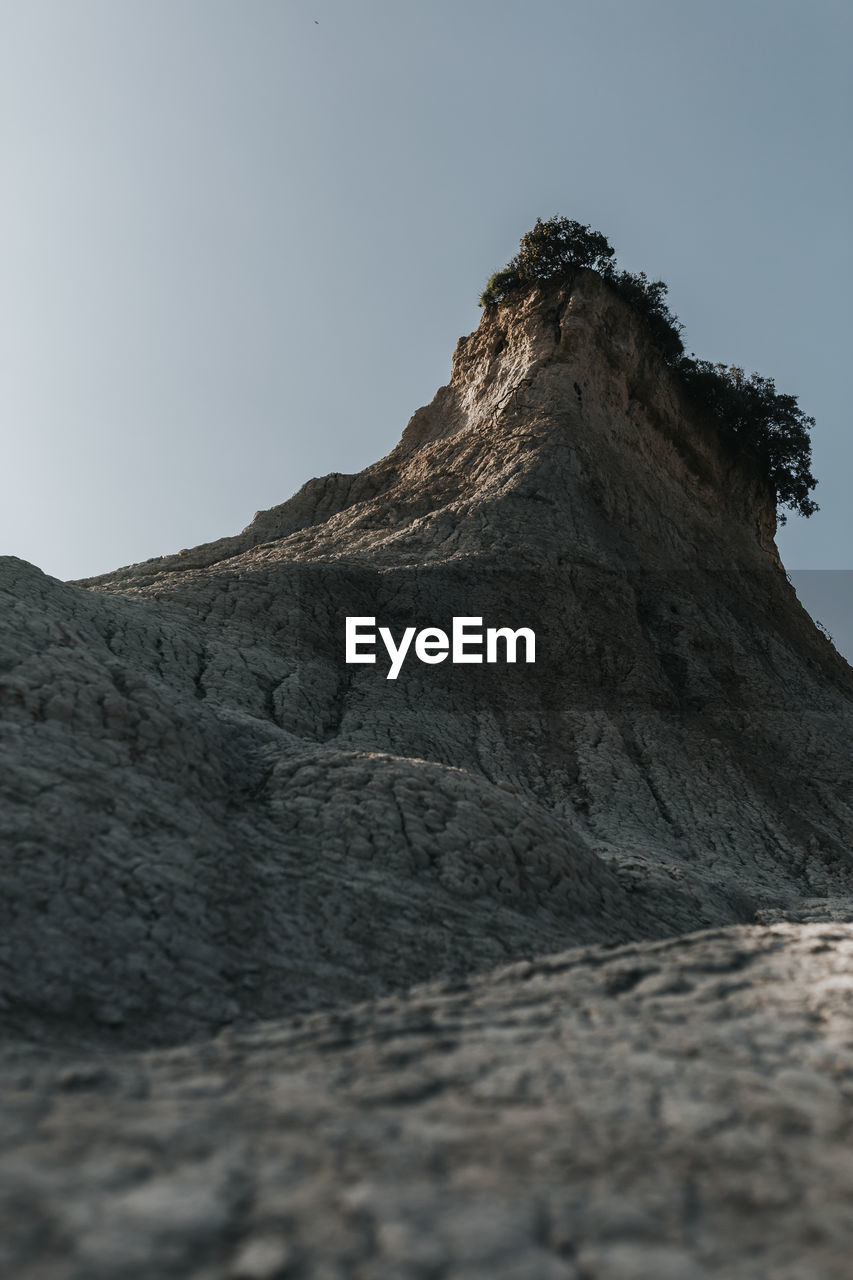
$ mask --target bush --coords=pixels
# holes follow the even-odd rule
[[[786,507],[808,517],[819,509],[809,495],[817,483],[811,473],[811,447],[809,433],[815,422],[798,408],[797,397],[777,393],[773,380],[754,373],[747,376],[741,368],[685,357],[682,338],[683,326],[666,304],[667,286],[662,280],[650,281],[644,272],[616,271],[614,251],[605,237],[588,226],[557,215],[544,222],[538,217],[534,228],[522,237],[518,254],[501,270],[491,276],[480,298],[480,306],[490,306],[522,292],[538,281],[570,280],[578,267],[594,269],[641,318],[666,363],[678,372],[690,397],[719,421],[720,425],[740,447],[758,459],[765,479],[774,491],[777,507]],[[784,524],[787,517],[780,510],[779,521]]]
[[[523,283],[515,270],[508,268],[503,270],[493,273],[479,299],[479,305],[484,306],[497,303],[504,300],[511,292],[516,291],[523,287]]]
[[[764,476],[773,489],[777,504],[808,517],[820,509],[809,495],[817,483],[811,472],[811,451],[810,430],[815,424],[814,418],[806,416],[798,405],[796,396],[777,393],[774,380],[755,373],[747,376],[742,368],[685,357],[678,363],[678,370],[690,398],[713,415],[743,449],[758,459]],[[783,525],[788,517],[780,510],[779,521]]]
[[[556,215],[545,223],[538,218],[533,229],[521,238],[519,254],[509,263],[522,280],[529,281],[553,278],[561,274],[568,274],[580,266],[601,270],[614,256],[614,251],[605,237],[588,226]]]
[[[577,267],[600,269],[613,257],[614,251],[603,235],[582,224],[559,216],[545,222],[538,218],[533,229],[522,237],[519,252],[504,269],[492,275],[480,297],[480,305],[484,306],[503,301],[510,294],[526,287],[535,281],[569,277]]]

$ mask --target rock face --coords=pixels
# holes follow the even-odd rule
[[[783,926],[708,931],[682,939],[612,949],[590,948],[509,966],[449,989],[433,985],[379,1002],[223,1035],[207,1043],[144,1054],[78,1057],[7,1045],[0,1068],[6,1101],[0,1153],[0,1253],[4,1274],[22,1280],[69,1279],[316,1280],[708,1280],[848,1280],[853,1182],[850,1148],[853,1059],[850,1019],[851,926]]]
[[[740,921],[851,893],[853,674],[799,606],[773,548],[773,512],[757,476],[691,411],[631,312],[590,272],[571,289],[537,291],[522,304],[488,310],[478,332],[457,344],[451,383],[411,419],[397,448],[362,474],[313,480],[281,507],[259,514],[241,536],[81,584],[64,586],[17,560],[2,561],[2,828],[6,914],[0,938],[8,1026],[150,1044],[210,1031],[241,1018],[282,1016],[587,941],[621,941]],[[398,637],[408,625],[450,627],[452,616],[483,616],[485,626],[530,626],[538,637],[536,664],[426,665],[411,656],[394,682],[382,654],[374,666],[344,663],[344,617],[374,616]]]
[[[455,1271],[452,1222],[441,1259],[423,1240],[462,1190],[450,1180],[426,1212],[376,1218],[369,1188],[346,1211],[349,1231],[375,1233],[361,1253],[288,1252],[269,1222],[235,1254],[232,1240],[245,1231],[246,1162],[211,1164],[205,1189],[174,1192],[186,1210],[159,1256],[145,1234],[175,1190],[147,1178],[179,1141],[171,1126],[147,1173],[130,1156],[113,1238],[75,1209],[55,1240],[79,1240],[49,1275],[171,1275],[238,1276],[318,1275],[411,1276],[697,1277],[736,1264],[710,1237],[730,1228],[722,1182],[704,1192],[678,1152],[709,1131],[739,1135],[721,1167],[758,1168],[761,1133],[786,1144],[789,1079],[757,1130],[739,1101],[716,1123],[731,1055],[674,1087],[683,1058],[717,1052],[726,991],[694,1009],[675,971],[707,943],[678,936],[705,929],[721,954],[780,954],[764,1004],[746,1005],[746,1072],[776,1071],[788,1041],[763,1042],[760,1029],[799,998],[791,974],[802,956],[813,984],[853,932],[852,672],[801,608],[774,549],[774,507],[757,471],[690,407],[633,313],[591,271],[565,286],[542,286],[522,301],[488,309],[477,332],[457,344],[450,383],[413,416],[395,450],[361,473],[315,479],[237,536],[76,584],[61,584],[18,559],[0,559],[0,913],[0,1020],[27,1063],[88,1049],[95,1057],[162,1046],[160,1058],[121,1058],[120,1080],[150,1060],[154,1076],[187,1062],[186,1088],[204,1095],[208,1058],[231,1079],[236,1059],[202,1042],[224,1028],[247,1037],[246,1062],[268,1064],[267,1041],[291,1108],[301,1105],[339,1007],[386,996],[393,1014],[362,1008],[355,1023],[402,1037],[422,997],[391,996],[421,982],[459,983],[473,974],[576,947],[570,967],[609,964],[600,945],[634,947],[629,989],[679,999],[679,1040],[619,1112],[639,1170],[661,1144],[673,1154],[640,1208],[625,1166],[626,1214],[652,1217],[679,1184],[684,1220],[643,1235],[646,1263],[631,1262],[635,1229],[581,1231],[587,1254],[551,1244],[535,1195],[508,1217],[534,1251],[509,1270],[474,1254]],[[381,647],[375,666],[344,663],[344,618],[373,617],[399,638],[407,626],[449,628],[455,615],[536,631],[536,664],[428,665],[410,655],[393,681]],[[430,1179],[430,1154],[474,1122],[469,1084],[487,1058],[493,1098],[522,1098],[520,1054],[496,1029],[522,1015],[487,996],[488,1044],[470,1039],[445,1111],[423,1113],[443,1036],[424,1041],[425,1067],[412,1086],[413,1126],[438,1124],[443,1137],[416,1139],[404,1177]],[[576,1136],[591,1122],[586,1111],[558,1103],[592,1074],[621,1090],[620,1035],[644,1055],[647,1004],[628,1007],[623,1031],[580,1038],[587,1048],[560,1084],[541,1029],[529,1041],[537,1098]],[[816,1085],[815,1135],[849,1122],[844,1064]],[[553,1029],[573,1042],[612,1007],[566,977],[571,1013]],[[339,1069],[386,1104],[397,1059],[367,1056]],[[476,1158],[492,1163],[498,1145],[532,1168],[539,1158],[506,1116]],[[317,1036],[296,1053],[297,1031],[248,1031],[252,1022],[312,1013]],[[488,1236],[476,1206],[495,1187],[474,1181],[457,1233]],[[794,1068],[824,1057],[825,1036],[795,1034]],[[797,1147],[805,1180],[785,1182],[790,1199],[817,1176],[817,1147]],[[542,1178],[559,1181],[562,1156],[546,1147],[550,1120],[542,1113]],[[834,1275],[837,1221],[807,1273]],[[612,1150],[617,1110],[584,1140]],[[382,1109],[370,1143],[396,1143],[394,1123]],[[67,1086],[28,1070],[42,1102]],[[14,1266],[41,1266],[26,1230]],[[193,1106],[200,1125],[220,1124],[219,1103]],[[34,1241],[52,1211],[49,1190],[31,1226]],[[374,1159],[350,1153],[346,1182]],[[191,1244],[210,1227],[219,1243],[204,1252]],[[836,1018],[832,1053],[852,1043]],[[761,1191],[768,1215],[789,1202]],[[103,1154],[104,1169],[123,1164],[119,1148]],[[280,1177],[252,1164],[253,1183]],[[426,1259],[405,1271],[401,1250]],[[138,1234],[129,1256],[109,1252]],[[164,1046],[197,1042],[174,1059]],[[819,922],[836,921],[824,949]],[[270,1148],[276,1170],[292,1155]]]

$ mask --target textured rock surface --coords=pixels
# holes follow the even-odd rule
[[[661,943],[577,950],[505,968],[448,989],[432,985],[384,1000],[170,1050],[77,1056],[7,1044],[0,1070],[6,1101],[0,1157],[0,1255],[4,1275],[30,1278],[248,1280],[307,1277],[374,1280],[695,1280],[712,1275],[741,1280],[847,1280],[853,1227],[853,1029],[850,1015],[853,927],[841,924],[715,930]]]
[[[808,1268],[773,1275],[829,1275],[851,1225],[828,1186],[848,1119],[845,1068],[832,1075],[837,1134],[792,1139],[776,1057],[786,1052],[784,1009],[801,1022],[792,1058],[807,1075],[825,1035],[806,988],[831,990],[833,1049],[843,1050],[840,962],[853,914],[853,673],[800,607],[775,551],[773,508],[753,468],[692,411],[630,311],[590,272],[567,286],[486,313],[478,331],[457,345],[450,384],[413,417],[396,449],[360,474],[315,479],[237,536],[79,584],[59,584],[18,559],[0,559],[0,1023],[16,1045],[8,1069],[32,1075],[9,1177],[27,1174],[16,1264],[40,1275],[170,1274],[297,1275],[402,1275],[401,1250],[426,1250],[413,1276],[500,1274],[481,1250],[495,1247],[509,1276],[692,1276],[765,1257],[734,1187],[753,1180],[767,1203],[752,1221],[784,1223],[788,1241],[813,1242]],[[364,1033],[450,997],[404,993],[414,982],[455,982],[502,965],[592,944],[633,944],[671,974],[588,993],[577,974],[610,971],[600,951],[556,977],[554,1042],[580,1046],[559,1077],[547,1028],[511,1031],[526,983],[483,978],[484,1021],[470,992],[457,997],[463,1050],[441,1104],[435,1185],[429,1190],[432,1138],[416,1138],[427,1096],[403,1090],[392,1114],[413,1116],[411,1134],[358,1093],[394,1089],[411,1069],[354,1046],[336,1061],[349,1084],[326,1105],[330,1010],[399,993],[398,1002],[346,1014]],[[423,666],[412,657],[394,682],[377,666],[344,665],[343,618],[366,614],[391,627],[442,625],[461,614],[537,632],[536,666]],[[767,1114],[738,1101],[711,1149],[719,1091],[741,1060],[718,1040],[731,1008],[724,978],[707,999],[681,994],[670,970],[703,948],[725,955],[755,953],[737,1027],[750,1041],[744,1072],[772,1073]],[[543,1108],[532,1128],[468,1093],[467,1055],[514,1094],[524,1036]],[[678,1100],[662,1121],[664,1089],[628,1089],[623,1046],[655,1041],[659,1015],[664,1078]],[[540,1194],[518,1188],[539,1160],[545,1185],[564,1188],[572,1241],[552,1246]],[[264,1071],[282,1076],[286,1132],[271,1140],[269,1168],[253,1153],[257,1135],[278,1123],[259,1082]],[[379,1183],[320,1240],[330,1189],[369,1182],[379,1168]],[[470,1142],[486,1172],[467,1200],[446,1172]],[[327,1171],[297,1193],[315,1115]],[[72,1051],[91,1055],[61,1087],[48,1064]],[[442,1032],[422,1041],[425,1079],[442,1070]],[[283,1224],[250,1216],[281,1192],[294,1207]],[[92,1160],[93,1174],[62,1218],[75,1165]],[[709,1190],[697,1202],[691,1153],[709,1161]],[[597,1225],[625,1195],[631,1230]],[[254,1021],[312,1015],[311,1035]],[[225,1028],[246,1037],[239,1052],[209,1038]],[[598,1088],[599,1129],[577,1095]],[[382,1227],[373,1200],[386,1195],[395,1212]],[[283,1247],[300,1221],[317,1239]],[[134,1154],[134,1131],[151,1136],[149,1156]],[[786,1198],[766,1191],[784,1165]],[[94,1139],[115,1117],[115,1145]],[[675,1036],[697,1046],[698,1059],[675,1048]],[[586,1168],[600,1202],[581,1194]]]

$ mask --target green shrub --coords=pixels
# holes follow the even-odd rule
[[[742,368],[685,357],[678,362],[678,371],[691,399],[715,417],[745,451],[758,458],[763,474],[773,489],[778,507],[787,508],[808,517],[820,509],[809,495],[817,483],[811,472],[811,451],[810,430],[815,424],[814,418],[806,416],[798,405],[796,396],[777,393],[774,380],[755,373],[747,376]],[[779,520],[783,525],[788,517],[780,509]]]
[[[614,251],[604,236],[589,226],[556,215],[545,223],[538,218],[533,229],[521,238],[519,252],[509,265],[525,281],[551,279],[562,274],[568,274],[581,266],[601,270],[614,256]]]
[[[615,253],[604,236],[590,227],[562,217],[556,216],[545,222],[538,218],[533,229],[521,238],[519,253],[504,268],[491,276],[480,297],[480,306],[486,306],[503,301],[511,294],[527,287],[535,281],[569,277],[577,267],[587,267],[602,270]]]
[[[479,305],[484,306],[503,301],[511,292],[516,291],[524,286],[516,271],[510,268],[493,273],[479,299]]]

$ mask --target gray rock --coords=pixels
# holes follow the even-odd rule
[[[4,1275],[82,1280],[190,1277],[266,1280],[269,1276],[484,1277],[616,1280],[795,1277],[842,1280],[849,1274],[853,1169],[849,1156],[853,1092],[853,1042],[850,995],[853,925],[787,925],[726,928],[616,948],[593,946],[506,966],[462,984],[432,984],[346,1009],[270,1023],[179,1048],[83,1056],[26,1043],[4,1045],[0,1075],[18,1132],[0,1145],[0,1235]],[[75,1071],[89,1084],[69,1089]]]
[[[853,673],[799,605],[775,550],[773,502],[756,469],[693,410],[631,311],[591,272],[570,286],[546,286],[513,305],[487,309],[477,333],[459,341],[450,384],[412,418],[395,450],[360,474],[323,476],[231,538],[68,585],[15,558],[0,559],[0,1017],[8,1041],[0,1062],[12,1101],[2,1123],[5,1273],[26,1276],[402,1276],[425,1277],[840,1276],[852,1241],[847,1163],[851,883]],[[536,665],[428,666],[410,657],[394,681],[381,654],[375,666],[344,664],[344,618],[375,615],[380,626],[449,626],[459,614],[537,632]]]

